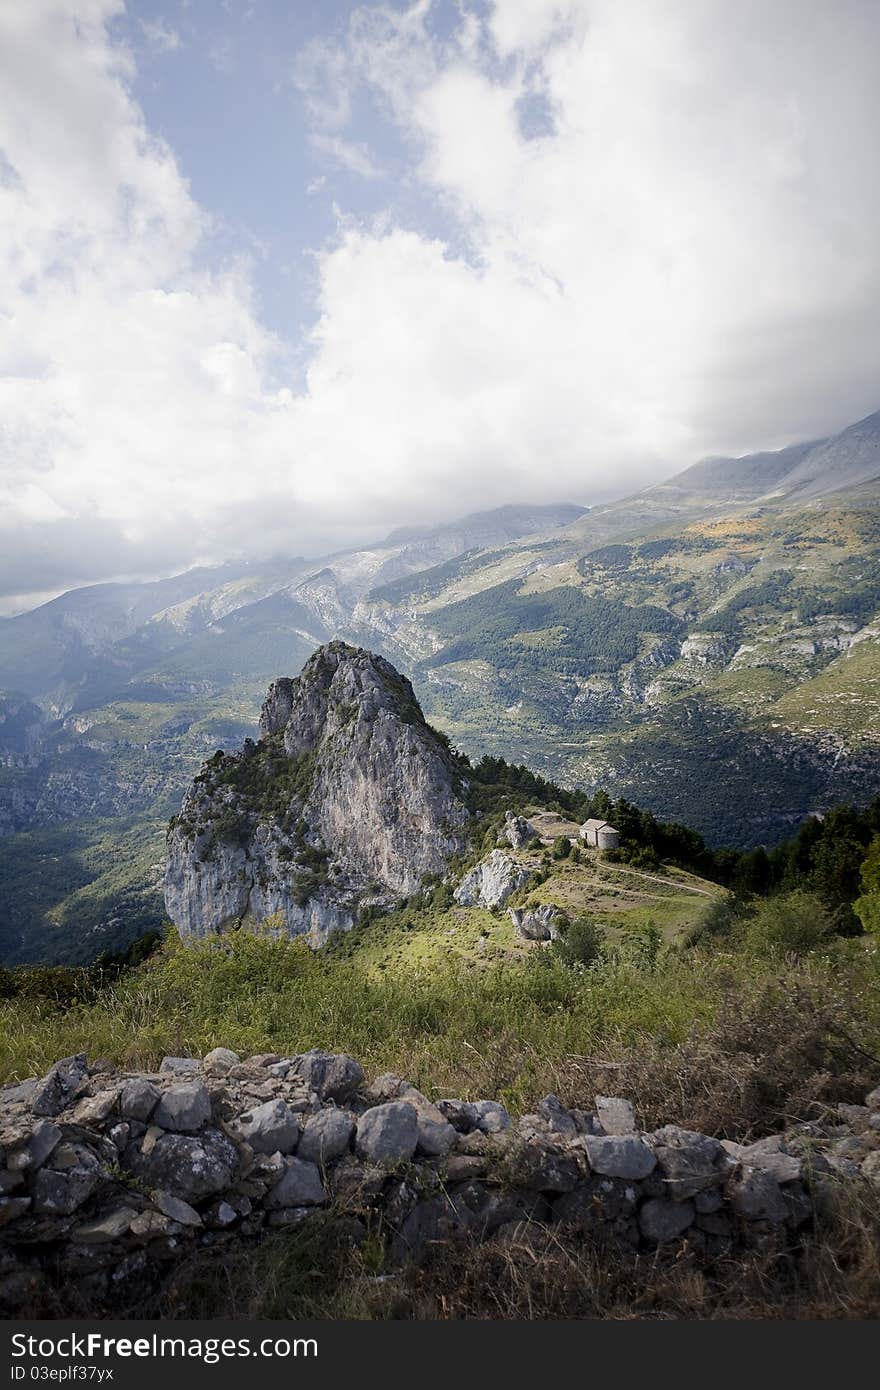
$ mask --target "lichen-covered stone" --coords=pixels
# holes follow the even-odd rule
[[[163,1094],[153,1115],[154,1123],[164,1129],[179,1132],[195,1132],[211,1119],[211,1101],[207,1090],[202,1082],[194,1081],[170,1087]]]

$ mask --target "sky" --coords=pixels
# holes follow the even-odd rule
[[[880,7],[875,0],[419,0],[31,0],[0,5],[0,612],[11,613],[71,586],[123,576],[154,576],[201,563],[321,552],[508,502],[592,502],[652,482],[708,454],[737,454],[826,434],[880,407]]]

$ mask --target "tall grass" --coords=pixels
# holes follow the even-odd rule
[[[739,947],[722,953],[711,947],[664,953],[651,968],[619,960],[586,970],[571,969],[547,953],[491,968],[451,958],[429,969],[405,966],[383,974],[352,960],[312,953],[302,942],[238,933],[183,945],[173,936],[155,956],[90,999],[63,1006],[48,999],[19,996],[0,1001],[0,1080],[40,1074],[57,1058],[81,1050],[124,1066],[151,1068],[166,1054],[199,1055],[220,1044],[244,1054],[272,1050],[288,1055],[314,1046],[351,1052],[372,1072],[396,1070],[432,1095],[498,1096],[517,1109],[552,1089],[577,1104],[598,1081],[609,1085],[621,1071],[631,1094],[642,1088],[644,1111],[668,1118],[688,1103],[680,1073],[688,1072],[691,1088],[704,1087],[710,1073],[723,1091],[727,1069],[733,1095],[744,1055],[757,1075],[796,1068],[794,1053],[801,1046],[800,1066],[817,1075],[846,1075],[850,1091],[880,1068],[880,980],[877,950],[859,941],[839,941],[825,953],[780,960],[758,959]],[[655,1070],[633,1072],[633,1058],[647,1059]],[[671,1093],[664,1111],[665,1064]]]

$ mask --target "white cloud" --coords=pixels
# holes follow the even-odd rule
[[[179,32],[169,26],[162,20],[151,21],[140,21],[140,26],[149,44],[160,52],[175,52],[183,46]]]
[[[365,143],[350,141],[328,134],[316,133],[311,136],[311,145],[317,154],[328,161],[361,177],[372,180],[382,176],[383,170],[376,161]]]
[[[446,240],[400,225],[392,208],[373,224],[343,215],[337,237],[317,255],[319,318],[307,347],[306,388],[282,387],[287,350],[259,321],[246,262],[201,269],[207,223],[169,149],[151,136],[129,90],[133,59],[107,36],[118,0],[37,0],[0,9],[0,524],[8,566],[22,591],[234,553],[328,546],[403,522],[518,499],[588,500],[709,452],[773,445],[830,429],[877,407],[880,289],[880,97],[873,69],[880,10],[860,3],[690,0],[504,0],[485,21],[472,9],[447,39],[434,37],[428,0],[401,12],[372,4],[354,13],[343,46],[314,45],[296,67],[324,156],[374,167],[351,115],[370,94],[392,118],[413,154],[408,176],[441,211],[451,232]],[[534,133],[521,122],[523,99],[538,94],[549,116]]]

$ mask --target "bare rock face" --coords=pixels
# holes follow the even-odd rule
[[[425,723],[410,683],[382,658],[334,641],[315,652],[297,679],[281,678],[272,684],[261,714],[259,743],[248,740],[240,754],[215,753],[195,780],[169,830],[165,896],[167,912],[184,937],[277,918],[279,929],[321,945],[335,931],[352,927],[360,908],[414,892],[426,873],[444,873],[449,857],[464,847],[463,827],[470,816],[457,791],[458,771],[444,740]]]
[[[501,850],[496,849],[474,867],[455,890],[454,899],[463,906],[482,906],[490,909],[503,906],[509,897],[526,883],[530,877],[529,870]]]

